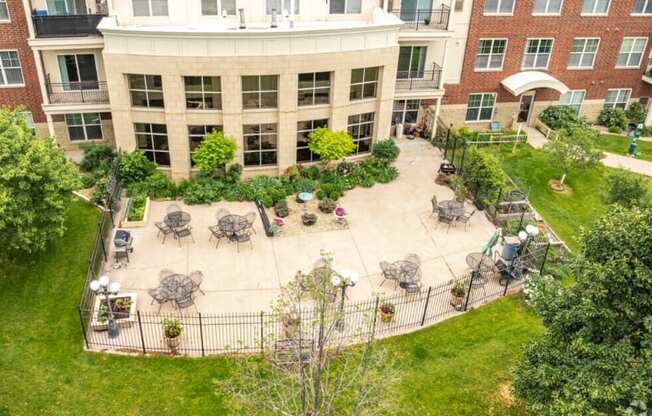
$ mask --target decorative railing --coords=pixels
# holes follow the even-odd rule
[[[90,81],[59,83],[54,83],[47,81],[46,86],[50,104],[102,104],[109,103],[109,96],[106,81]]]
[[[46,16],[34,15],[32,16],[35,32],[37,38],[60,37],[71,37],[98,36],[102,35],[97,29],[98,24],[105,15],[94,14],[92,15],[58,15]]]
[[[409,9],[403,8],[389,11],[393,14],[400,18],[405,23],[404,27],[408,29],[419,30],[447,30],[448,28],[450,16],[450,7],[442,4],[440,7],[429,9]]]
[[[440,81],[442,73],[442,68],[436,64],[433,64],[433,70],[413,71],[397,71],[396,90],[431,90],[440,88]]]

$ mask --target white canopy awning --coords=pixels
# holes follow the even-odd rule
[[[551,88],[563,94],[567,93],[569,89],[565,84],[548,74],[540,71],[524,71],[512,75],[501,81],[502,85],[511,93],[515,96],[521,95],[523,93],[530,90],[540,88]]]

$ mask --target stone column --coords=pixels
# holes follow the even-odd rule
[[[286,72],[279,75],[278,104],[279,112],[278,117],[277,162],[280,173],[288,167],[296,164],[296,146],[297,116],[297,100],[298,76],[296,72]]]
[[[170,169],[172,178],[178,181],[190,176],[190,155],[187,125],[185,115],[185,99],[183,78],[175,74],[170,75],[164,75],[162,78],[164,91],[165,107],[165,119],[167,127],[168,143],[170,155]]]

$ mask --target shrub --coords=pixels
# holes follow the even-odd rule
[[[196,166],[204,173],[210,175],[214,174],[219,170],[224,171],[224,167],[234,158],[237,147],[234,139],[223,134],[223,132],[214,131],[206,135],[200,146],[195,151],[192,158]]]
[[[81,170],[85,172],[91,172],[101,168],[104,168],[103,165],[110,165],[113,160],[115,159],[116,155],[112,147],[106,144],[86,144],[81,146],[84,154],[82,159],[79,165]]]
[[[288,205],[285,199],[276,202],[274,206],[276,216],[282,218],[286,218],[289,214],[289,210]]]
[[[318,167],[314,165],[301,169],[301,176],[305,177],[312,180],[318,180],[320,177],[321,173]]]
[[[235,189],[235,186],[229,186],[220,181],[206,177],[199,177],[195,180],[185,180],[178,188],[178,194],[182,196],[185,203],[189,205],[208,203],[215,202],[221,199],[226,193],[228,189]],[[237,198],[233,200],[239,200]]]
[[[338,164],[336,170],[337,174],[338,174],[342,176],[347,176],[353,174],[353,173],[356,169],[358,165],[358,163],[345,161]]]
[[[376,175],[375,180],[381,183],[388,183],[394,180],[398,177],[399,173],[398,169],[393,166],[386,165],[382,167],[378,174]]]
[[[109,181],[107,176],[101,176],[97,178],[91,197],[91,203],[98,205],[104,205],[106,201],[105,202],[105,198],[108,186]]]
[[[598,123],[604,126],[608,127],[609,131],[615,133],[621,132],[627,128],[628,124],[628,120],[624,110],[619,108],[604,108],[600,113],[598,119]]]
[[[315,224],[316,223],[318,218],[316,214],[307,212],[302,215],[302,220],[304,225],[310,226]]]
[[[130,206],[127,218],[128,221],[142,221],[144,217],[144,214],[146,202],[146,196],[138,194],[131,197],[130,202]]]
[[[374,157],[380,159],[388,161],[393,161],[397,159],[400,153],[400,149],[399,148],[392,139],[387,139],[376,142],[373,146],[373,149],[372,153]]]
[[[352,136],[343,131],[334,132],[326,128],[318,128],[309,134],[309,147],[312,152],[320,156],[321,161],[327,164],[332,161],[339,160],[353,153],[356,148]]]
[[[94,175],[84,174],[85,175],[80,175],[82,189],[86,189],[91,188],[94,186],[97,181],[98,178]]]
[[[497,200],[500,193],[507,187],[507,178],[498,160],[493,154],[482,152],[475,147],[470,147],[467,151],[464,169],[465,177],[465,183],[475,195],[477,201],[486,206],[493,205]]]
[[[466,197],[468,191],[462,177],[458,175],[454,175],[451,179],[450,184],[451,189],[452,189],[457,200],[464,201]]]
[[[607,175],[607,185],[606,202],[609,204],[618,204],[626,208],[639,207],[646,207],[650,206],[651,198],[649,185],[647,180],[642,177],[623,170],[617,170]]]
[[[333,212],[337,206],[336,202],[329,198],[323,198],[319,203],[318,208],[324,213],[329,214]]]
[[[176,186],[163,172],[157,171],[143,180],[144,181],[129,184],[129,190],[131,194],[140,194],[148,196],[155,199],[164,199],[176,197]]]
[[[243,165],[236,163],[229,166],[224,175],[224,180],[225,182],[234,184],[240,181],[243,170]]]
[[[316,183],[314,180],[307,178],[302,178],[297,181],[297,192],[306,192],[310,193],[314,192],[314,191],[316,187]]]
[[[148,159],[142,150],[135,150],[132,152],[127,152],[123,154],[120,164],[120,173],[122,181],[127,185],[142,181],[153,173],[156,168],[156,164]]]
[[[343,187],[341,183],[337,182],[331,183],[322,183],[318,192],[317,193],[317,198],[321,200],[325,198],[329,198],[335,201],[339,200],[342,195],[343,191]]]
[[[646,118],[647,114],[646,110],[642,107],[640,103],[634,101],[630,106],[625,112],[626,116],[630,123],[638,125],[644,123]]]
[[[578,116],[577,112],[572,108],[568,106],[563,106],[557,105],[548,107],[540,114],[539,118],[549,127],[555,130],[561,129],[565,129],[570,132],[577,128],[587,128],[589,125],[585,118]]]

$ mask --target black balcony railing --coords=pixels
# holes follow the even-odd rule
[[[109,97],[106,81],[89,81],[61,83],[53,83],[48,81],[46,84],[49,100],[51,104],[100,104],[109,103]]]
[[[78,37],[102,35],[97,29],[100,20],[106,16],[99,14],[91,15],[72,15],[32,16],[34,24],[36,37],[40,38],[55,37]]]
[[[396,90],[430,90],[439,89],[441,76],[442,72],[442,68],[436,64],[433,64],[433,70],[411,71],[397,71]]]
[[[405,24],[406,28],[417,30],[427,29],[440,30],[447,30],[450,16],[450,7],[442,4],[440,7],[431,9],[406,9],[404,8],[390,11],[391,13],[399,17]]]
[[[649,59],[648,61],[646,70],[645,75],[649,77],[652,77],[652,59]]]

